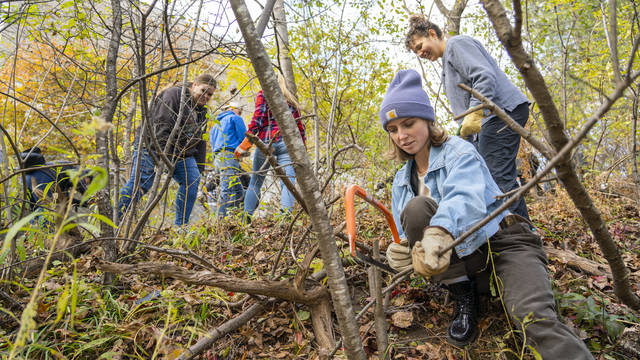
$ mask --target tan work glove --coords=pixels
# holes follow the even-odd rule
[[[401,239],[401,242],[399,243],[392,242],[388,247],[386,251],[386,256],[390,267],[400,272],[412,267],[412,261],[411,250],[408,243],[407,239]]]
[[[234,157],[238,159],[245,156],[248,156],[248,151],[251,147],[252,145],[246,137],[245,137],[243,141],[238,145],[234,151]]]
[[[422,240],[414,245],[412,252],[413,267],[415,272],[427,278],[441,273],[447,270],[450,262],[451,249],[441,256],[437,256],[437,252],[453,243],[454,239],[447,231],[439,227],[428,227],[425,231]]]
[[[465,138],[473,134],[479,133],[481,130],[482,121],[483,117],[483,110],[480,109],[469,114],[465,116],[463,121],[461,125],[460,132],[461,137]]]

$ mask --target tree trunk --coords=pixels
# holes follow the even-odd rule
[[[107,99],[102,109],[101,116],[106,123],[111,124],[112,122],[116,107],[117,85],[117,59],[122,28],[122,14],[119,0],[112,0],[112,23],[111,36],[106,61],[105,81],[106,85],[106,93]],[[96,132],[96,148],[99,158],[98,162],[109,175],[109,143],[108,138],[110,129]],[[101,190],[97,196],[98,209],[100,214],[108,218],[112,217],[112,208],[110,200],[110,182],[108,179],[106,188]],[[117,245],[115,240],[106,240],[102,244],[106,261],[115,261],[118,255],[117,250]],[[101,236],[106,237],[113,237],[113,228],[104,222],[101,222]],[[115,276],[111,273],[105,273],[103,280],[105,284],[111,284]]]
[[[331,305],[328,297],[325,297],[317,304],[310,306],[312,323],[315,338],[318,344],[319,355],[320,359],[328,359],[330,354],[335,346],[335,342],[332,325]]]
[[[634,94],[633,104],[632,109],[632,121],[630,138],[631,146],[631,168],[632,178],[635,185],[635,190],[637,194],[636,199],[640,199],[640,175],[638,169],[638,149],[637,134],[638,112],[638,101],[639,99],[637,94]]]
[[[134,123],[134,119],[137,107],[137,92],[134,88],[131,90],[129,106],[127,113],[125,117],[125,128],[123,136],[123,147],[124,153],[123,158],[126,165],[125,170],[126,175],[130,174],[133,161],[132,160],[132,152],[133,144],[131,140],[133,136],[131,135],[135,130]]]
[[[280,42],[279,61],[288,88],[293,95],[297,97],[297,88],[294,75],[293,66],[290,54],[290,49],[288,35],[288,30],[283,0],[276,0],[273,11],[275,26],[275,31],[277,38]]]
[[[319,176],[320,148],[320,138],[319,115],[319,111],[317,99],[316,88],[315,82],[312,78],[311,83],[311,94],[313,107],[314,117],[313,116],[314,124],[314,153],[315,157],[314,162],[314,172]]]
[[[280,89],[267,54],[257,35],[247,8],[243,0],[230,0],[231,4],[246,44],[247,53],[252,62],[262,88],[280,129],[292,160],[300,188],[307,203],[313,228],[317,235],[319,246],[328,278],[329,287],[345,347],[347,358],[352,359],[366,359],[359,334],[358,324],[355,318],[349,290],[338,252],[329,218],[314,174],[298,129]]]
[[[558,152],[569,141],[556,106],[543,78],[534,61],[525,50],[520,36],[522,9],[517,6],[514,10],[516,15],[515,28],[512,27],[504,8],[498,0],[481,0],[498,37],[523,77],[527,86],[539,107],[548,130],[552,145]],[[590,228],[605,258],[609,264],[614,278],[614,285],[615,293],[622,302],[635,309],[640,309],[640,299],[632,292],[629,282],[629,272],[625,265],[601,215],[577,175],[570,162],[570,158],[567,154],[556,166],[557,174],[575,205]]]
[[[447,18],[447,23],[444,29],[445,34],[452,35],[458,35],[460,31],[461,20],[461,16],[466,7],[467,1],[469,0],[456,0],[454,5],[452,9],[447,9],[442,0],[435,0],[436,5],[441,13]]]

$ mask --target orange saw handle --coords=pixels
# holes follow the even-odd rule
[[[348,236],[351,255],[355,257],[356,253],[355,241],[356,239],[356,228],[354,204],[355,195],[357,195],[372,205],[384,215],[391,230],[394,242],[401,243],[395,222],[391,213],[383,204],[366,193],[366,191],[357,185],[353,184],[348,186],[345,195],[345,207],[346,225]]]

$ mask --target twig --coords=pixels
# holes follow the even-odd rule
[[[392,283],[388,286],[382,291],[382,296],[389,292],[394,288],[401,282],[405,280],[406,277],[413,273],[413,268],[409,268],[395,275],[392,279]],[[376,299],[374,298],[366,304],[356,316],[356,320],[360,319],[372,305],[376,303]],[[342,344],[341,339],[336,345],[330,356],[333,356]]]
[[[77,149],[72,141],[68,136],[68,135],[61,130],[50,118],[37,108],[22,100],[14,96],[4,92],[0,91],[0,94],[6,96],[15,100],[19,102],[33,110],[40,115],[56,129],[67,141],[70,144],[72,149],[75,153],[77,158],[82,159]]]
[[[458,116],[454,116],[453,120],[458,120],[463,118],[467,115],[479,110],[485,109],[490,107],[485,104],[481,104],[479,105],[478,105],[468,109],[462,113],[457,115]]]
[[[304,200],[291,181],[284,171],[278,167],[277,160],[271,154],[268,147],[256,136],[249,132],[246,132],[245,135],[249,141],[253,144],[257,146],[258,150],[264,154],[268,161],[274,169],[274,170],[281,178],[281,179],[287,188],[302,207],[307,214],[309,213],[308,209]]]
[[[264,302],[258,302],[250,307],[244,312],[238,316],[226,322],[210,331],[201,339],[195,344],[181,354],[176,360],[182,360],[193,359],[205,350],[211,347],[216,340],[229,333],[236,330],[263,311],[268,304],[274,303],[277,300],[272,298]]]
[[[5,301],[10,304],[10,308],[14,308],[18,309],[22,311],[24,307],[11,296],[2,290],[0,290],[0,298],[1,298]]]
[[[539,151],[543,155],[548,159],[553,158],[556,154],[553,150],[541,142],[536,138],[527,130],[514,121],[506,112],[486,97],[477,91],[464,84],[458,84],[459,87],[469,92],[479,100],[483,102],[484,106],[490,110],[506,123],[510,127]]]
[[[190,257],[197,260],[197,263],[194,263],[197,265],[207,269],[213,269],[218,272],[222,273],[222,271],[212,263],[200,256],[196,254],[191,250],[187,251],[183,251],[174,249],[170,249],[162,248],[150,245],[146,245],[142,245],[143,248],[157,252],[163,253],[174,256]]]
[[[44,169],[54,168],[63,166],[76,166],[80,164],[77,162],[72,162],[70,163],[58,164],[46,165],[28,168],[19,169],[14,171],[12,174],[8,175],[2,179],[0,180],[0,184],[3,183],[8,180],[14,176],[24,172],[34,171]]]
[[[352,148],[356,148],[358,151],[363,152],[362,148],[360,147],[356,144],[350,144],[340,149],[333,155],[332,162],[332,171],[329,175],[325,181],[325,182],[321,188],[321,193],[324,193],[324,191],[330,182],[330,181],[335,174],[336,173],[336,169],[335,165],[337,157],[342,153]]]
[[[297,212],[290,224],[290,225],[287,230],[286,236],[283,237],[283,241],[278,253],[270,274],[270,275],[273,280],[273,277],[277,268],[285,247],[287,238],[292,231],[294,223],[299,217],[302,213],[303,212]]]
[[[494,197],[497,199],[500,199],[509,197],[514,194],[522,188],[520,187],[519,187],[500,195]],[[542,179],[538,181],[537,180],[537,184],[554,181],[561,181],[556,177],[550,177],[552,178]],[[528,181],[527,184],[529,183]]]
[[[613,94],[587,121],[581,130],[551,159],[545,168],[517,191],[512,197],[507,200],[499,207],[460,236],[451,244],[438,252],[438,256],[441,256],[462,242],[472,234],[504,211],[543,177],[553,169],[559,162],[566,161],[565,157],[569,155],[572,149],[579,144],[582,139],[587,135],[590,130],[598,121],[603,114],[606,113],[613,104],[615,100],[622,96],[628,85],[625,83],[617,86]],[[636,72],[630,79],[634,79],[640,76],[640,72]]]

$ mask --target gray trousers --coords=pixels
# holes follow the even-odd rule
[[[547,268],[548,262],[540,237],[530,231],[527,224],[517,223],[500,230],[490,238],[487,245],[492,254],[496,277],[500,279],[501,286],[497,288],[501,291],[505,307],[516,331],[522,331],[522,322],[530,313],[533,321],[523,325],[528,345],[532,346],[543,358],[552,360],[561,359],[594,359],[585,344],[565,325],[558,319],[555,307],[555,303]],[[434,200],[423,196],[418,196],[409,201],[401,215],[401,224],[411,246],[422,239],[422,235],[437,207]],[[477,275],[478,258],[482,259],[481,264],[486,263],[487,252],[482,251],[459,259],[453,251],[451,267],[441,276],[448,278],[466,271],[469,278]],[[492,265],[485,271],[491,271]]]

